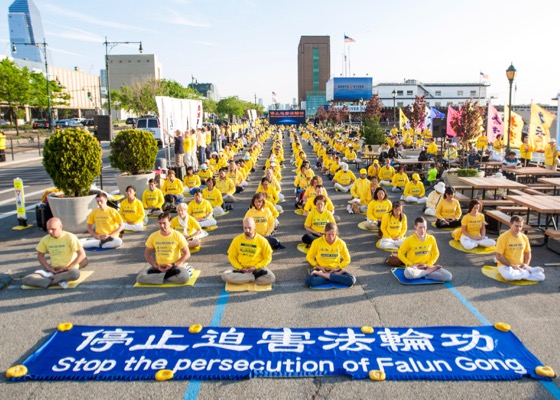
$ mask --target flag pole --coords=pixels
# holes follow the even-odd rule
[[[351,72],[350,55],[350,46],[348,46],[348,76],[351,76]]]

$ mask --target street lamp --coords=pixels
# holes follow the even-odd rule
[[[512,63],[506,71],[506,75],[509,82],[509,99],[508,122],[508,131],[506,151],[506,155],[509,154],[510,150],[511,123],[512,101],[512,85],[516,75],[516,70]]]
[[[109,64],[108,60],[109,52],[116,46],[120,44],[139,44],[139,50],[140,55],[143,51],[142,42],[128,42],[130,41],[122,42],[108,42],[105,36],[105,42],[103,42],[106,48],[106,78],[107,98],[108,112],[109,118],[111,115],[111,99],[109,77]]]
[[[397,94],[395,90],[392,91],[393,105],[393,121],[395,127],[396,125],[396,96]]]
[[[51,105],[50,86],[48,69],[47,50],[47,44],[44,38],[43,42],[37,43],[23,43],[25,42],[17,43],[13,43],[12,47],[12,51],[15,55],[17,53],[17,49],[16,45],[33,46],[38,47],[43,53],[44,57],[45,73],[46,81],[47,99],[48,103],[47,112],[48,130],[52,131]]]

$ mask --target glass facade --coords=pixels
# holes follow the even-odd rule
[[[306,97],[306,118],[310,118],[314,117],[316,113],[318,108],[323,105],[327,105],[330,103],[326,101],[326,92],[314,91],[316,92],[307,92]]]
[[[32,0],[15,0],[9,8],[8,18],[10,34],[10,42],[11,48],[14,43],[41,43],[45,40],[40,13]],[[16,45],[17,50],[15,54],[12,49],[12,58],[32,61],[40,63],[44,63],[42,50],[39,47],[27,45]],[[52,59],[49,53],[49,59]]]
[[[315,92],[319,91],[319,49],[317,48],[313,48],[313,91]]]

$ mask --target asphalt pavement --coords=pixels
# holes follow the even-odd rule
[[[560,348],[557,334],[560,330],[559,267],[546,267],[546,280],[534,286],[508,285],[484,278],[479,269],[484,265],[492,265],[492,256],[461,253],[449,247],[450,232],[429,230],[438,240],[441,262],[454,276],[452,284],[417,287],[399,285],[383,262],[388,254],[374,247],[374,235],[356,227],[365,217],[346,213],[348,194],[334,192],[330,183],[325,183],[340,218],[340,236],[347,242],[352,258],[350,270],[358,280],[352,289],[331,291],[311,291],[304,286],[307,267],[304,254],[295,249],[304,233],[302,216],[294,214],[293,169],[287,162],[283,172],[283,192],[286,197],[277,236],[287,248],[274,253],[271,268],[278,279],[271,292],[229,293],[219,324],[228,327],[333,327],[370,325],[374,327],[477,326],[500,321],[508,323],[527,348],[546,365],[560,370]],[[256,172],[252,174],[249,187],[239,195],[233,211],[217,220],[219,227],[204,240],[201,251],[191,255],[190,264],[203,271],[195,286],[170,289],[133,289],[136,274],[145,267],[143,253],[146,237],[158,228],[155,220],[150,220],[147,231],[125,235],[123,248],[112,251],[89,253],[89,270],[96,271],[83,283],[73,290],[20,290],[21,278],[38,268],[35,246],[45,233],[35,228],[12,232],[12,217],[0,220],[0,272],[13,274],[14,282],[8,287],[0,291],[3,339],[1,343],[0,371],[19,364],[39,347],[61,322],[83,325],[128,326],[189,326],[193,324],[208,326],[216,314],[216,307],[224,286],[218,274],[228,266],[226,251],[233,237],[242,232],[241,221],[261,176],[260,171],[271,143],[267,143]],[[7,399],[115,399],[186,399],[351,399],[374,398],[417,399],[546,399],[559,398],[558,379],[546,386],[530,379],[509,382],[469,381],[394,381],[376,382],[339,377],[253,379],[237,381],[102,382],[7,382],[3,376],[0,380],[0,398]],[[16,175],[19,168],[30,168],[29,180],[39,173],[40,160],[30,154],[28,160],[16,160],[16,164],[0,163],[0,178]],[[557,262],[559,257],[545,248],[533,248],[533,265]],[[422,214],[422,205],[406,205],[404,209],[409,221]],[[117,189],[112,176],[106,176],[106,191]],[[285,134],[284,145],[286,160],[291,154],[289,139]],[[311,147],[304,145],[308,156],[314,161]],[[0,208],[0,218],[12,209]],[[42,177],[41,186],[48,187],[48,178]],[[35,223],[33,213],[28,216],[30,223]],[[390,193],[391,200],[398,195]]]

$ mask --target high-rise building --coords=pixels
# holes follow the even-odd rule
[[[298,104],[305,100],[308,92],[326,92],[326,82],[330,79],[330,36],[301,36],[298,48]]]
[[[23,46],[17,46],[17,52],[13,53],[13,43],[42,43],[45,39],[40,13],[38,9],[35,5],[32,0],[15,0],[9,8],[8,18],[10,34],[10,45],[12,49],[12,57],[16,59],[20,59],[44,64],[43,53],[39,47],[27,45]],[[52,60],[49,54],[49,59]]]

